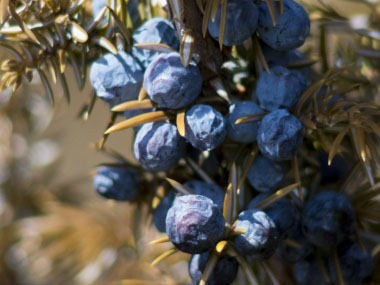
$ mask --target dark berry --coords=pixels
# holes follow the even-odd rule
[[[110,104],[111,107],[118,104],[131,100],[137,99],[137,97],[141,88],[143,79],[143,70],[137,61],[130,55],[121,50],[117,55],[110,53],[106,54],[95,61],[92,65],[90,71],[90,81],[98,97]]]
[[[214,203],[218,205],[222,212],[224,200],[224,191],[217,185],[194,180],[184,183],[184,186],[191,190],[193,194],[202,195],[211,199]],[[176,191],[171,191],[165,196],[161,202],[157,207],[153,215],[153,222],[157,229],[161,232],[166,232],[166,216],[168,211],[172,206],[176,197]]]
[[[347,240],[337,247],[339,263],[341,271],[345,284],[353,285],[358,284],[356,285],[362,284],[363,280],[371,274],[374,268],[374,261],[371,252],[368,248],[362,249],[359,244],[351,240]],[[338,279],[337,270],[334,258],[330,256],[329,261],[329,270],[331,278],[334,283],[338,284]]]
[[[224,32],[223,41],[223,45],[227,46],[240,45],[246,40],[256,31],[258,19],[258,8],[252,1],[248,0],[228,0],[227,5],[227,17]],[[214,23],[210,17],[208,26],[208,30],[210,34],[215,40],[219,41],[219,29],[221,17],[221,9],[219,6]]]
[[[234,246],[239,253],[243,255],[251,255],[257,258],[264,259],[269,258],[275,251],[279,242],[279,235],[274,222],[265,212],[258,210],[250,209],[240,213],[236,224],[236,228],[245,230],[246,233],[238,235],[234,240]]]
[[[177,197],[174,204],[168,211],[166,219],[166,231],[173,244],[180,250],[187,253],[202,253],[214,248],[217,243],[224,237],[225,221],[219,207],[208,198],[200,195],[186,195]]]
[[[239,124],[235,124],[236,120],[245,116],[250,115],[258,114],[264,112],[259,106],[254,103],[250,101],[243,101],[229,106],[229,113],[226,120],[227,130],[228,137],[237,142],[247,143],[256,141],[258,130],[260,123],[259,121],[255,122]]]
[[[298,150],[302,143],[303,138],[302,129],[302,125],[300,121],[286,110],[284,109],[278,109],[280,110],[273,111],[264,117],[261,122],[257,139],[259,148],[262,154],[271,159],[276,161],[291,160]]]
[[[156,17],[146,21],[143,25],[136,29],[133,35],[133,44],[156,43],[160,43],[165,44],[177,50],[179,47],[179,42],[176,36],[176,33],[172,24],[165,18]],[[161,53],[139,48],[134,46],[132,49],[132,54],[139,62],[143,67],[144,69]]]
[[[185,141],[179,134],[175,125],[165,122],[152,123],[144,124],[137,133],[134,144],[134,153],[136,158],[144,168],[153,171],[165,171],[176,165],[178,161],[185,153]]]
[[[317,246],[328,249],[338,244],[348,237],[353,232],[355,224],[355,216],[353,208],[345,195],[334,192],[321,192],[311,197],[304,207],[302,220],[303,222],[303,230],[305,235],[310,242]]]
[[[138,189],[138,178],[137,173],[134,168],[111,167],[102,166],[97,169],[97,173],[93,180],[94,187],[99,194],[104,197],[108,199],[118,200],[122,201],[127,200],[131,200],[137,195]]]
[[[144,74],[144,86],[151,100],[157,103],[162,108],[180,109],[190,104],[197,98],[200,93],[202,85],[202,78],[199,70],[195,62],[191,62],[187,67],[184,67],[180,59],[180,55],[176,52],[170,53],[163,53],[155,57],[153,61],[148,66]]]
[[[185,137],[192,145],[194,147],[202,151],[211,150],[215,148],[221,144],[224,140],[226,136],[227,132],[224,119],[222,115],[216,110],[212,107],[208,105],[199,104],[194,106],[186,112],[185,119]]]
[[[286,167],[284,163],[280,162],[274,161],[260,154],[255,160],[250,169],[247,177],[250,183],[257,191],[264,192],[272,192],[280,189],[284,181],[286,173]]]
[[[272,220],[275,224],[280,237],[286,239],[290,232],[294,231],[300,219],[300,215],[293,202],[285,197],[267,207],[264,211]],[[272,194],[269,193],[261,193],[254,198],[248,205],[248,209],[255,209],[256,205],[267,198]]]
[[[238,262],[232,257],[224,255],[220,257],[217,263],[206,284],[209,285],[228,285],[232,283],[236,279],[238,268]],[[189,262],[188,270],[193,284],[199,284],[200,281],[205,268],[210,257],[210,252],[204,252],[206,253],[192,255],[192,256]]]
[[[307,13],[302,6],[292,0],[283,0],[283,13],[280,15],[279,6],[279,2],[274,2],[276,10],[276,25],[274,25],[266,2],[261,2],[259,5],[259,17],[257,30],[259,34],[260,39],[264,41],[268,45],[274,49],[279,50],[289,50],[302,46],[310,31],[310,22]]]
[[[307,82],[301,73],[295,70],[288,70],[287,68],[280,66],[275,66],[270,69],[270,73],[264,71],[260,76],[257,82],[256,89],[256,95],[260,103],[260,105],[263,109],[271,111],[284,108],[288,109],[295,105],[298,101],[302,93],[307,86]]]

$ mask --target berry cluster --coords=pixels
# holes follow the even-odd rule
[[[309,34],[310,24],[306,11],[293,0],[263,2],[228,0],[225,17],[221,6],[209,20],[207,36],[223,43],[224,59],[234,45],[240,57],[249,60],[241,50],[245,44],[253,44],[265,63],[255,62],[260,67],[255,74],[252,100],[248,100],[244,94],[232,90],[231,103],[217,99],[210,93],[211,83],[204,80],[204,71],[200,66],[202,60],[195,54],[192,60],[184,64],[182,48],[185,43],[179,41],[180,29],[165,18],[151,18],[135,30],[132,38],[135,45],[129,52],[121,51],[116,55],[107,54],[97,59],[91,66],[90,79],[98,97],[107,102],[114,111],[123,111],[127,120],[121,123],[136,130],[133,151],[141,171],[137,172],[129,167],[100,167],[94,179],[94,186],[102,196],[116,200],[131,200],[137,197],[140,177],[145,180],[144,172],[150,172],[156,180],[162,171],[186,181],[183,185],[175,181],[170,183],[176,190],[181,189],[179,195],[165,182],[160,182],[167,190],[153,210],[153,223],[159,232],[166,232],[168,238],[178,250],[192,254],[189,264],[189,274],[195,284],[207,278],[207,284],[232,284],[241,265],[249,278],[254,278],[251,266],[261,261],[276,257],[293,267],[294,279],[299,284],[324,284],[328,282],[340,283],[342,279],[349,284],[359,284],[372,272],[373,262],[370,252],[357,240],[358,226],[355,210],[347,196],[332,189],[323,189],[321,184],[336,185],[348,174],[344,167],[334,165],[326,166],[326,157],[320,156],[321,188],[304,192],[299,181],[289,186],[291,174],[297,166],[297,156],[302,146],[309,147],[310,143],[305,141],[306,128],[295,108],[311,81],[310,68],[289,69],[288,64],[305,57],[296,48],[301,46]],[[230,145],[248,155],[243,159],[238,155],[233,161],[225,159]],[[187,162],[205,182],[195,180],[185,166]],[[240,176],[236,174],[236,161],[243,161]],[[209,266],[213,266],[209,273],[204,270]],[[224,32],[219,31],[224,22]],[[228,171],[230,178],[226,186]]]

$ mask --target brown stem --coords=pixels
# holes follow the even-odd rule
[[[183,12],[181,21],[175,21],[175,25],[179,36],[181,37],[186,29],[191,29],[195,40],[194,47],[194,58],[199,57],[198,67],[199,66],[204,82],[216,77],[219,74],[223,60],[223,56],[217,42],[211,38],[211,36],[207,33],[205,38],[203,38],[202,31],[202,22],[203,16],[197,5],[195,0],[183,0]]]

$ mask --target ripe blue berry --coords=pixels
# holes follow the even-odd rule
[[[152,123],[144,124],[137,133],[134,144],[134,153],[136,158],[141,164],[145,168],[152,171],[165,171],[176,165],[180,157],[182,157],[185,153],[186,142],[179,134],[175,125],[165,122]]]
[[[297,262],[293,266],[293,275],[298,285],[328,285],[323,275],[322,265],[317,262],[313,255],[303,260]],[[325,268],[327,266],[323,265]]]
[[[270,73],[264,71],[260,76],[257,82],[256,89],[256,95],[262,108],[271,111],[283,108],[290,108],[296,104],[307,85],[307,82],[303,76],[299,71],[291,70],[281,66],[275,66],[270,69]]]
[[[216,204],[217,204],[222,212],[224,201],[224,191],[217,185],[194,180],[184,183],[184,186],[193,192],[193,194],[202,195],[209,198]],[[176,191],[171,191],[165,196],[161,202],[157,207],[153,215],[153,222],[157,229],[161,232],[166,232],[166,216],[169,209],[173,204],[175,200],[176,196]]]
[[[205,196],[211,199],[215,204],[219,206],[220,210],[222,210],[223,209],[224,199],[225,192],[217,185],[215,184],[207,183],[200,181],[195,180],[184,183],[184,186],[190,189],[194,194],[201,195]]]
[[[216,110],[212,107],[208,105],[199,104],[194,106],[186,112],[185,119],[185,138],[196,148],[203,151],[210,150],[214,149],[221,144],[224,140],[226,136],[227,132],[224,119],[222,115]]]
[[[235,258],[225,255],[220,257],[215,267],[208,280],[207,285],[228,285],[232,283],[236,278],[238,270],[238,263]],[[192,255],[188,267],[189,274],[192,280],[193,284],[199,284],[203,273],[210,257],[210,252],[204,252],[206,253]]]
[[[98,59],[92,64],[90,72],[90,81],[98,97],[110,104],[111,108],[113,106],[130,100],[137,99],[138,94],[142,85],[143,77],[143,70],[136,60],[130,55],[122,51],[116,55],[109,53]]]
[[[260,154],[255,160],[252,165],[250,169],[247,177],[250,183],[257,191],[264,192],[272,192],[280,189],[283,183],[287,170],[284,163],[280,162],[274,161]]]
[[[238,235],[234,240],[234,246],[239,253],[243,255],[251,255],[257,258],[265,259],[270,257],[275,251],[279,242],[279,235],[274,222],[265,212],[253,209],[249,209],[240,213],[236,224],[236,228],[245,230],[246,233]]]
[[[173,244],[181,251],[192,254],[205,252],[215,247],[216,243],[220,241],[224,235],[225,225],[225,221],[219,207],[208,198],[200,195],[186,195],[177,197],[174,204],[168,211],[166,219],[166,231]]]
[[[252,1],[248,0],[229,0],[227,3],[227,16],[224,33],[223,40],[223,45],[227,46],[240,45],[246,40],[256,31],[258,19],[258,8]],[[214,23],[210,17],[208,26],[208,30],[210,34],[215,40],[219,41],[219,29],[221,17],[221,9],[219,6]]]
[[[362,284],[364,279],[371,274],[374,268],[374,261],[371,252],[368,248],[363,250],[355,241],[348,240],[339,245],[337,249],[340,267],[345,284]],[[334,258],[330,256],[329,261],[329,269],[331,278],[334,284],[338,284],[338,278],[336,266]]]
[[[348,237],[353,232],[355,224],[355,216],[353,208],[345,195],[334,192],[321,192],[311,197],[304,207],[302,220],[304,233],[308,240],[315,245],[328,249],[338,244]]]
[[[273,49],[262,41],[261,40],[260,45],[267,63],[269,67],[278,66],[280,66],[287,67],[289,63],[299,60],[304,59],[304,56],[299,50],[295,49],[290,50],[286,51],[281,51]]]
[[[157,103],[163,108],[180,109],[190,104],[197,98],[200,93],[202,85],[202,78],[199,70],[195,62],[192,62],[185,68],[181,62],[179,53],[174,52],[170,53],[163,53],[159,55],[150,63],[145,72],[144,77],[144,86],[150,98]]]
[[[160,43],[165,44],[177,50],[179,47],[179,42],[176,36],[176,33],[172,24],[165,18],[156,17],[146,21],[143,25],[136,29],[133,35],[133,44],[154,43]],[[143,49],[137,47],[133,47],[132,52],[133,56],[138,60],[143,67],[145,69],[160,53]]]
[[[264,211],[272,220],[275,224],[280,237],[285,238],[294,230],[299,222],[300,218],[300,214],[295,206],[292,201],[286,198],[282,198],[265,209]],[[248,209],[255,209],[256,205],[268,197],[272,194],[266,193],[261,193],[254,198],[248,205]]]
[[[137,195],[138,189],[138,177],[136,172],[133,168],[111,167],[102,166],[97,169],[97,173],[93,180],[94,187],[99,194],[104,197],[108,199],[118,200],[120,201],[131,200]]]
[[[279,50],[290,50],[301,46],[309,34],[310,28],[310,22],[307,14],[303,7],[292,0],[283,0],[283,13],[280,15],[279,6],[279,2],[275,2],[276,12],[276,26],[273,25],[272,19],[266,2],[261,2],[259,5],[259,17],[257,30],[259,34],[260,39],[264,41],[268,45],[274,49]]]
[[[226,120],[227,130],[228,137],[236,142],[240,142],[247,143],[256,141],[259,126],[261,122],[255,122],[239,124],[235,124],[236,120],[245,116],[250,115],[262,113],[264,111],[254,103],[250,101],[243,101],[229,106],[229,113]]]
[[[302,143],[303,138],[302,129],[302,125],[300,121],[286,110],[284,109],[280,109],[271,112],[262,119],[257,139],[259,148],[262,154],[271,159],[276,161],[291,160],[298,150]]]

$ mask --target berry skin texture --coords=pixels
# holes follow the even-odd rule
[[[226,120],[227,130],[227,134],[230,139],[237,142],[248,143],[256,141],[259,126],[261,122],[255,122],[239,124],[235,124],[236,120],[245,116],[249,115],[262,113],[263,111],[259,106],[254,103],[250,101],[243,101],[229,106],[229,113]]]
[[[287,238],[290,233],[295,230],[298,223],[300,219],[300,215],[297,209],[290,199],[282,198],[265,209],[264,211],[272,220],[276,226],[278,233],[281,238]],[[254,198],[248,205],[248,209],[255,209],[256,205],[267,198],[272,194],[269,193],[261,193]]]
[[[135,31],[132,38],[133,40],[133,44],[154,43],[160,43],[165,44],[171,47],[177,51],[179,47],[179,42],[176,36],[176,33],[172,24],[166,18],[155,17],[147,21]],[[160,53],[139,48],[134,46],[132,49],[133,56],[137,59],[145,70],[148,66]]]
[[[223,45],[227,46],[240,45],[246,40],[255,32],[257,28],[258,18],[258,8],[252,1],[248,0],[229,0],[227,3],[227,16],[224,33],[223,40]],[[219,41],[219,29],[221,17],[221,9],[219,6],[214,23],[210,17],[208,26],[208,30],[210,34],[215,40]]]
[[[262,192],[272,192],[280,189],[284,181],[285,176],[287,170],[284,163],[280,162],[274,161],[260,154],[255,160],[252,165],[248,173],[247,177],[252,187],[254,187],[257,191]]]
[[[134,144],[134,155],[141,165],[146,169],[153,171],[166,171],[177,164],[178,161],[185,153],[186,142],[179,134],[175,125],[165,122],[157,122],[153,123],[144,124],[137,133]]]
[[[143,79],[143,70],[136,60],[130,55],[122,51],[115,55],[109,52],[102,57],[93,62],[90,71],[90,80],[91,84],[95,90],[98,97],[107,102],[111,107],[118,104],[131,100],[137,99],[137,97],[141,88]]]
[[[364,279],[371,274],[374,268],[374,262],[373,258],[371,254],[371,250],[367,248],[365,253],[363,250],[355,241],[347,240],[337,247],[338,253],[339,262],[345,284],[359,285],[362,284]],[[330,256],[328,265],[331,278],[334,284],[338,284],[338,277],[335,263],[334,259]]]
[[[345,195],[334,192],[321,192],[311,197],[304,207],[302,220],[303,226],[303,231],[308,240],[315,245],[327,249],[329,249],[337,245],[349,236],[353,232],[355,225],[355,216],[353,208]]]
[[[302,125],[300,121],[286,110],[284,109],[280,109],[271,112],[262,119],[257,139],[259,148],[262,154],[268,158],[277,161],[291,160],[298,150],[302,143],[303,138],[302,129]]]
[[[279,243],[279,235],[274,222],[265,212],[254,209],[250,209],[240,213],[237,221],[236,228],[246,230],[246,233],[236,236],[234,240],[234,246],[239,253],[243,255],[251,255],[257,258],[266,259],[273,255]]]
[[[202,78],[199,69],[193,61],[185,68],[181,62],[179,53],[175,52],[170,53],[163,53],[157,56],[148,66],[144,74],[144,86],[151,100],[159,104],[161,108],[180,109],[190,104],[197,98],[201,91],[202,85]]]
[[[216,110],[212,106],[201,104],[195,105],[190,109],[186,112],[185,119],[185,138],[190,142],[192,146],[202,151],[206,151],[211,150],[215,148],[221,144],[224,140],[227,134],[226,126],[224,117]]]
[[[280,14],[278,1],[275,3],[276,11],[276,26],[273,25],[272,18],[266,3],[262,2],[258,5],[259,9],[258,31],[260,39],[272,48],[276,50],[284,51],[293,49],[302,46],[310,31],[310,22],[307,13],[304,8],[292,0],[284,0],[283,3],[284,7],[283,14]]]
[[[97,192],[102,196],[106,198],[121,201],[128,201],[133,199],[137,195],[138,191],[138,185],[139,183],[137,174],[135,169],[131,168],[111,167],[102,166],[97,168],[97,173],[93,180],[93,185]]]
[[[303,76],[299,71],[291,70],[281,66],[275,66],[270,69],[271,73],[264,71],[260,76],[257,82],[256,89],[256,95],[262,108],[269,111],[285,108],[287,109],[293,107],[298,101],[302,93],[307,86],[307,82]]]
[[[236,278],[238,270],[238,263],[235,258],[225,255],[220,257],[217,263],[206,284],[209,285],[227,285],[231,284]],[[199,284],[200,281],[205,268],[210,257],[210,252],[204,252],[206,253],[192,255],[191,259],[190,259],[188,268],[189,274],[192,280],[192,284]]]
[[[222,212],[224,201],[224,191],[217,185],[194,180],[184,183],[184,186],[193,192],[193,194],[202,195],[209,198],[216,204],[217,204]],[[166,219],[167,213],[170,208],[173,204],[176,198],[176,191],[171,191],[165,196],[161,202],[157,207],[154,212],[153,217],[153,223],[160,232],[166,232]]]
[[[205,252],[215,247],[215,245],[224,237],[225,221],[219,207],[213,203],[211,199],[201,195],[185,195],[176,198],[174,205],[168,211],[166,219],[166,231],[173,244],[181,251],[192,254]]]

